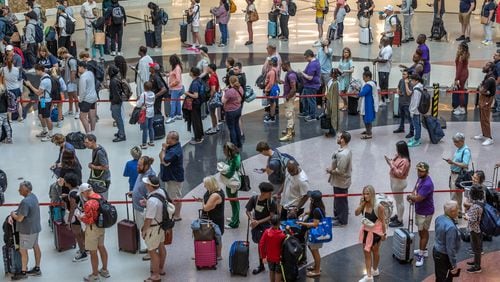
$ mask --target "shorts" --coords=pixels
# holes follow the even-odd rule
[[[76,92],[77,90],[77,84],[75,83],[67,83],[67,92],[71,93],[72,92]]]
[[[14,94],[16,98],[20,98],[22,96],[22,92],[20,88],[15,88],[17,89],[13,89],[7,90]]]
[[[268,262],[268,265],[269,271],[280,272],[281,272],[281,265],[280,263]]]
[[[28,234],[24,234],[20,233],[19,236],[20,244],[20,248],[23,249],[33,249],[34,247],[34,246],[38,244],[38,239],[39,233]]]
[[[80,102],[79,104],[79,108],[82,113],[87,113],[91,110],[95,110],[96,108],[96,103]]]
[[[323,25],[324,21],[324,16],[322,17],[316,17],[316,23],[319,25]]]
[[[198,26],[191,25],[191,32],[194,32],[198,33],[200,29],[200,27]]]
[[[462,24],[470,24],[470,22],[471,14],[469,13],[460,13],[458,14],[459,20],[459,22]]]
[[[178,199],[182,198],[182,192],[181,194],[182,186],[182,182],[172,181],[167,181],[166,184],[166,189],[169,196],[173,199]]]
[[[155,225],[157,226],[152,226],[145,232],[144,239],[145,243],[149,252],[157,249],[160,245],[163,245],[165,234],[164,230],[161,229],[159,225]]]
[[[418,228],[418,231],[427,230],[429,230],[433,216],[434,215],[422,215],[416,214],[415,217],[415,223]]]
[[[39,101],[38,106],[38,115],[41,115],[43,119],[44,118],[50,118],[51,106],[51,102],[45,102],[45,107],[43,108],[42,109],[41,104]]]
[[[374,233],[373,235],[373,239],[372,246],[377,245],[381,240],[381,236],[377,234]],[[367,243],[366,242],[367,237],[368,235],[368,231],[364,230],[363,240],[363,244]]]
[[[90,225],[87,225],[85,231],[85,249],[91,251],[96,251],[98,247],[98,246],[102,246],[104,245],[104,241],[105,229],[103,228],[99,228],[94,224]]]
[[[323,243],[308,243],[308,247],[312,250],[317,250],[323,247]]]

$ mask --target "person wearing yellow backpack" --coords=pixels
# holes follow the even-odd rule
[[[220,0],[220,4],[219,7],[215,7],[211,8],[210,13],[214,15],[216,18],[217,23],[219,26],[220,31],[221,35],[221,40],[219,45],[217,46],[221,47],[225,47],[227,45],[227,41],[228,35],[227,25],[229,21],[230,13],[231,9],[230,8],[231,4],[227,1],[233,1],[231,0]]]

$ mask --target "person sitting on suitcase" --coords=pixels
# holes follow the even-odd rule
[[[157,194],[165,199],[168,197],[163,189],[159,189],[159,180],[157,176],[151,175],[150,176],[142,178],[142,182],[144,182],[148,191],[148,197],[146,203],[146,210],[144,224],[141,230],[141,235],[145,242],[151,259],[150,266],[151,272],[151,276],[144,281],[161,281],[160,275],[165,275],[164,268],[166,257],[166,249],[163,243],[165,234],[161,228],[160,224],[163,220],[163,204],[160,199],[152,195]]]
[[[271,228],[270,220],[277,212],[277,205],[272,198],[272,193],[274,189],[273,185],[268,182],[263,182],[259,184],[260,195],[256,195],[251,197],[246,206],[246,214],[250,221],[251,232],[252,236],[252,241],[258,245],[261,240],[262,236],[266,229]],[[258,274],[265,270],[262,256],[260,253],[259,262],[259,266],[252,271],[254,275]]]
[[[38,199],[36,195],[32,191],[33,188],[31,182],[27,181],[22,181],[19,186],[19,194],[25,198],[21,201],[17,210],[11,212],[8,221],[12,226],[14,220],[16,223],[16,229],[19,233],[19,237],[20,245],[19,250],[21,255],[22,265],[22,269],[20,273],[16,273],[12,278],[12,280],[16,280],[27,279],[26,275],[35,276],[41,276],[40,264],[41,262],[41,251],[38,242],[39,233],[41,232],[40,209]],[[28,250],[33,248],[35,256],[35,267],[28,271],[27,269],[28,257]]]
[[[286,236],[280,228],[280,219],[279,215],[272,215],[270,221],[272,227],[266,230],[265,230],[259,243],[259,253],[261,256],[263,262],[267,261],[270,272],[269,271],[270,282],[277,282],[281,281],[281,260],[282,244]]]

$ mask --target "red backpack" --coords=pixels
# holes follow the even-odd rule
[[[22,65],[26,64],[25,63],[25,60],[24,55],[22,51],[19,47],[14,47],[14,52],[20,56],[22,60]]]

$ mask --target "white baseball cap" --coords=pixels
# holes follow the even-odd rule
[[[7,51],[11,51],[15,48],[11,45],[7,45],[5,49]]]
[[[87,183],[82,183],[79,187],[78,191],[78,195],[79,195],[84,192],[91,190],[93,188]]]
[[[394,11],[394,9],[392,5],[386,5],[388,6],[384,7],[384,10],[393,11]]]

